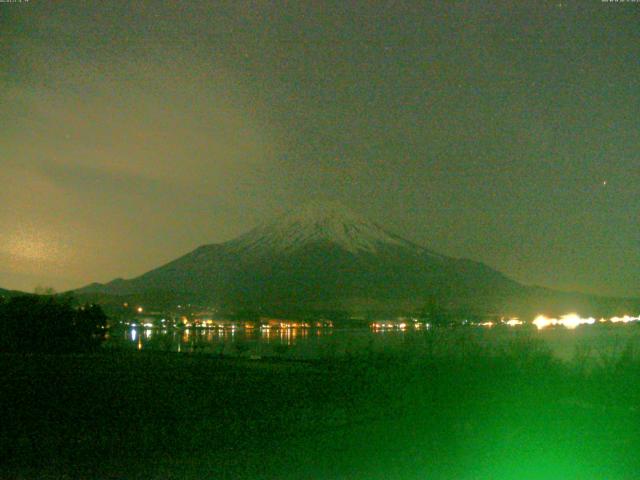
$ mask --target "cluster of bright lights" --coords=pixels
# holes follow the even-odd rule
[[[613,316],[609,321],[613,323],[621,323],[619,322],[626,323],[640,321],[640,316],[636,317],[632,317],[628,315],[625,315],[621,317]]]
[[[596,323],[596,319],[592,317],[583,318],[574,313],[570,313],[559,318],[550,318],[543,315],[540,315],[534,319],[532,323],[540,330],[550,326],[563,326],[568,329],[574,329],[581,325],[591,325]],[[634,317],[627,315],[621,317],[615,316],[608,319],[602,318],[597,321],[600,323],[604,323],[608,322],[615,323],[627,323],[640,321],[640,316]]]
[[[523,325],[523,322],[516,317],[514,317],[507,320],[503,318],[498,321],[486,321],[473,324],[475,325],[487,328],[491,328],[497,325],[503,324],[512,327]],[[466,321],[462,323],[465,324]]]
[[[411,328],[412,329],[419,330],[423,328],[429,328],[431,324],[415,321],[409,323],[407,322],[388,321],[386,322],[383,321],[379,322],[374,322],[369,325],[374,331],[391,330],[399,330],[404,331]]]
[[[559,318],[550,318],[543,315],[539,315],[534,319],[533,324],[540,330],[547,327],[560,325],[568,329],[574,329],[583,324],[592,325],[597,321],[592,317],[584,318],[574,313],[570,313],[562,316]]]
[[[298,322],[283,321],[279,322],[275,322],[267,324],[261,324],[260,328],[263,330],[278,329],[284,330],[291,329],[307,329],[312,327],[311,323],[305,322]],[[317,328],[331,327],[333,325],[322,324],[319,322],[315,324]]]

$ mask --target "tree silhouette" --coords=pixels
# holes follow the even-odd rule
[[[49,286],[45,286],[39,285],[35,287],[34,292],[37,295],[47,295],[51,296],[56,294],[56,292],[54,288]]]
[[[51,296],[26,295],[11,298],[0,305],[0,351],[9,352],[44,352],[53,353],[89,351],[98,347],[105,337],[107,322],[107,318],[99,305],[74,306],[73,298],[68,296]]]

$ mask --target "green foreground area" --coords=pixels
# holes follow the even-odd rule
[[[455,354],[404,357],[372,355],[314,362],[269,360],[222,359],[201,355],[107,352],[78,355],[0,355],[1,396],[0,478],[285,479],[636,479],[640,461],[637,451],[640,438],[640,362],[629,352],[618,359],[601,359],[588,367],[558,363],[536,343],[523,342],[495,350],[466,346]]]

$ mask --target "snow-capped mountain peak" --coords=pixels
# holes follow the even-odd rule
[[[289,251],[313,242],[329,242],[353,253],[361,251],[376,252],[381,245],[392,245],[421,250],[421,248],[386,231],[375,223],[371,222],[339,203],[335,202],[310,202],[292,210],[279,217],[273,222],[258,227],[232,241],[229,245],[240,250],[260,252],[267,250]]]

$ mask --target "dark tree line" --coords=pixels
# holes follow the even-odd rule
[[[54,353],[85,352],[97,348],[105,338],[107,318],[100,306],[89,304],[81,306],[75,305],[73,297],[48,295],[23,295],[0,301],[0,352],[39,352]]]

